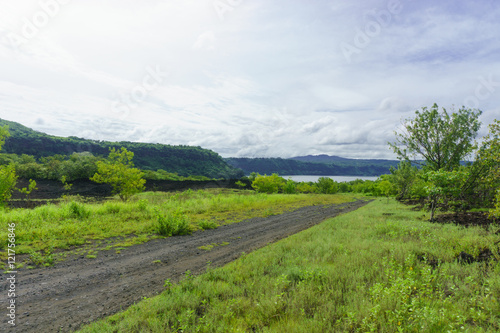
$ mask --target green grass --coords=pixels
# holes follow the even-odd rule
[[[145,242],[156,237],[187,234],[195,230],[215,228],[223,224],[238,222],[251,217],[264,216],[315,204],[335,204],[352,200],[351,196],[335,195],[272,195],[258,194],[252,191],[219,190],[189,191],[177,193],[149,192],[138,195],[128,202],[113,200],[97,203],[85,203],[76,198],[69,198],[58,204],[50,204],[32,209],[18,209],[0,212],[0,257],[5,258],[9,223],[15,222],[16,254],[38,253],[32,256],[40,265],[62,258],[61,249],[72,249],[75,253],[82,249],[110,249],[117,246],[124,247]],[[43,258],[46,253],[50,254],[50,258]]]
[[[392,200],[380,199],[354,212],[332,219],[305,231],[246,255],[222,268],[214,269],[208,268],[206,273],[196,277],[190,275],[176,285],[166,281],[166,290],[159,296],[142,301],[127,310],[84,328],[82,332],[326,332],[500,332],[500,264],[495,261],[463,265],[454,260],[461,251],[476,255],[485,247],[497,252],[500,236],[479,228],[466,229],[452,225],[433,224],[426,221],[428,217]]]

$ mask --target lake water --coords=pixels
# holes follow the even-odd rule
[[[302,175],[295,175],[291,176],[283,175],[285,176],[279,175],[282,177],[286,179],[292,179],[293,181],[300,182],[317,182],[317,180],[321,177],[328,177],[332,179],[337,182],[347,182],[352,181],[358,179],[366,180],[370,180],[374,181],[378,179],[378,177],[368,176],[324,176]]]

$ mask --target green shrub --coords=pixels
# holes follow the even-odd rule
[[[44,266],[49,266],[53,264],[55,259],[52,253],[52,249],[47,249],[44,254],[40,253],[42,252],[30,251],[30,259],[33,264],[39,266],[43,265]]]
[[[316,187],[310,183],[302,182],[296,185],[296,191],[300,193],[315,193],[316,191]]]
[[[178,213],[167,213],[166,215],[158,214],[157,217],[157,231],[160,235],[165,236],[183,235],[187,235],[191,233],[191,228],[189,222],[185,216]]]
[[[340,182],[339,185],[339,192],[344,193],[352,192],[352,188],[350,184],[346,182]]]
[[[76,218],[80,218],[84,219],[89,217],[91,213],[85,206],[84,204],[73,201],[71,201],[68,205],[68,212],[70,217]]]
[[[199,223],[199,227],[204,230],[211,229],[215,229],[219,226],[214,222],[212,221],[208,221],[204,220]]]
[[[149,202],[147,200],[143,199],[142,199],[137,202],[137,206],[140,211],[146,211],[148,208]]]
[[[246,187],[246,184],[241,181],[237,181],[236,183],[235,181],[235,185],[239,186],[237,187],[242,189]]]
[[[500,218],[500,188],[498,191],[497,189],[496,203],[495,208],[491,210],[490,211],[490,215],[498,218],[499,216]]]
[[[320,177],[317,182],[316,185],[317,191],[318,193],[329,194],[333,194],[338,192],[339,188],[338,183],[337,183],[332,179],[328,177]]]
[[[10,164],[12,165],[6,166],[1,166],[0,169],[0,204],[7,200],[11,199],[12,191],[14,188],[17,181],[17,177],[15,171],[14,165]]]
[[[252,183],[252,186],[257,192],[270,194],[277,193],[282,189],[285,184],[285,179],[281,177],[277,174],[272,174],[271,176],[263,175],[257,175],[255,179]]]
[[[289,178],[283,187],[283,193],[288,194],[295,194],[297,193],[296,184],[293,180],[290,179]]]

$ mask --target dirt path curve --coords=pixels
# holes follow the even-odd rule
[[[53,267],[41,269],[21,270],[17,273],[16,330],[6,323],[6,301],[3,295],[0,304],[3,315],[0,331],[35,332],[64,332],[73,331],[85,324],[115,313],[142,299],[162,292],[165,280],[178,281],[188,269],[195,274],[204,272],[209,261],[212,267],[218,267],[237,259],[243,252],[247,253],[310,227],[336,215],[355,210],[368,202],[359,200],[354,202],[337,205],[303,207],[295,211],[265,218],[256,218],[206,231],[196,232],[191,235],[154,240],[146,243],[130,247],[116,254],[114,250],[99,252],[97,259],[77,257],[57,264]],[[209,251],[197,249],[198,247],[227,241],[228,245],[215,247]],[[2,294],[7,295],[7,283],[5,273],[2,277]]]

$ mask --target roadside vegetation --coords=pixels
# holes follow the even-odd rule
[[[16,254],[30,254],[34,257],[43,256],[54,257],[54,253],[60,250],[102,243],[98,248],[109,249],[141,243],[157,237],[188,234],[196,230],[216,228],[221,225],[238,222],[248,218],[269,216],[306,206],[321,204],[336,204],[351,201],[352,196],[304,195],[287,196],[279,195],[267,195],[245,190],[220,190],[214,189],[173,193],[149,192],[139,194],[126,202],[117,199],[99,203],[86,203],[78,198],[68,198],[58,205],[50,204],[31,209],[14,209],[0,214],[0,225],[4,226],[0,232],[0,248],[6,249],[8,223],[16,222]]]
[[[437,224],[429,222],[426,214],[392,200],[380,199],[356,211],[340,216],[242,257],[233,263],[217,269],[208,268],[206,273],[196,277],[187,273],[184,280],[174,286],[167,281],[165,291],[159,296],[145,300],[120,313],[84,328],[81,332],[218,332],[255,331],[290,332],[498,332],[500,328],[500,266],[497,255],[481,259],[481,252],[498,253],[499,226],[487,230],[478,227],[465,229],[451,224]],[[460,260],[462,252],[472,253],[473,258],[468,261]]]

